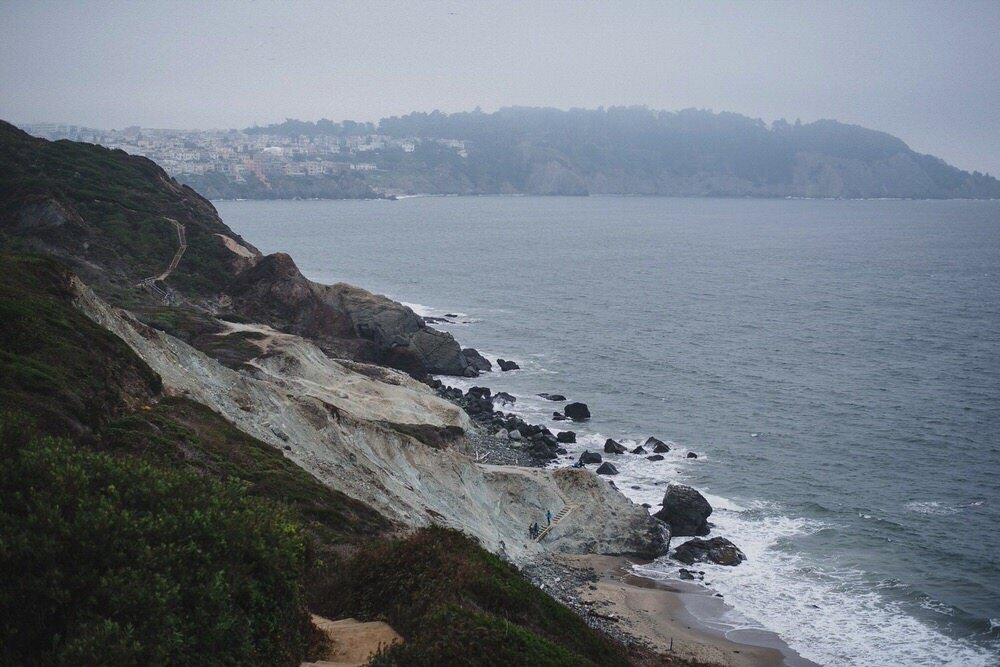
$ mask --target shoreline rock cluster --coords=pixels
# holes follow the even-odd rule
[[[517,398],[505,392],[494,392],[487,386],[473,386],[464,392],[435,378],[428,378],[425,382],[441,397],[453,402],[464,410],[479,430],[469,438],[481,462],[537,467],[541,467],[569,452],[560,445],[576,442],[576,432],[567,430],[554,432],[544,425],[528,423],[517,415],[497,409],[496,404],[513,405]],[[669,484],[661,504],[661,509],[652,514],[669,532],[670,537],[691,537],[696,538],[678,546],[669,555],[680,563],[691,565],[697,562],[710,562],[733,567],[746,559],[745,553],[727,539],[719,536],[706,541],[699,538],[709,534],[712,525],[707,520],[714,510],[701,493],[687,485]],[[653,462],[664,460],[664,454],[671,451],[670,446],[655,436],[650,436],[641,444],[631,449],[611,438],[605,439],[603,454],[643,456]],[[595,473],[602,476],[612,476],[620,474],[613,461],[605,460],[601,453],[584,450],[574,467],[597,465]],[[568,403],[562,412],[553,412],[553,419],[560,422],[569,419],[584,421],[591,417],[589,407],[582,402]],[[567,401],[563,394],[538,394],[543,398],[554,401]],[[686,458],[698,458],[696,453],[687,451]],[[685,578],[686,568],[681,568],[680,577]]]

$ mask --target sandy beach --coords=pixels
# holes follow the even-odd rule
[[[666,584],[635,575],[631,570],[632,561],[622,557],[588,555],[578,556],[561,554],[554,557],[561,565],[579,570],[593,570],[599,579],[595,584],[581,586],[578,590],[580,600],[600,615],[617,619],[617,626],[623,631],[653,646],[659,651],[689,660],[730,667],[773,666],[806,667],[816,665],[797,654],[774,633],[756,629],[732,628],[719,621],[727,608],[723,600],[704,587],[680,582]]]

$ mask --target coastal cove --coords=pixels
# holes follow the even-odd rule
[[[289,252],[307,278],[326,283],[345,281],[411,304],[419,314],[448,318],[440,327],[491,359],[515,359],[522,369],[449,383],[464,388],[481,384],[517,397],[513,410],[532,422],[545,423],[555,406],[536,394],[555,391],[588,404],[593,414],[560,466],[611,438],[633,445],[652,435],[669,442],[673,451],[661,463],[621,454],[615,484],[635,502],[660,503],[666,483],[675,480],[698,487],[715,507],[713,534],[731,538],[750,559],[736,568],[705,566],[706,582],[723,594],[746,626],[773,630],[804,657],[822,664],[996,664],[1000,592],[995,491],[1000,427],[1000,270],[1000,201],[873,201],[479,197],[366,201],[215,202],[223,221],[264,252]],[[667,582],[676,580],[678,563],[664,560],[639,569],[646,578]]]

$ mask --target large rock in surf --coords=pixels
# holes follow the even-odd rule
[[[572,431],[561,431],[556,434],[556,438],[558,443],[576,443],[576,433]]]
[[[604,444],[604,452],[606,453],[621,454],[626,452],[628,449],[613,439],[607,438]]]
[[[497,363],[501,371],[505,371],[518,370],[520,367],[516,362],[498,358]]]
[[[473,348],[466,348],[461,351],[470,366],[476,370],[482,372],[492,371],[492,363]]]
[[[595,452],[585,451],[581,454],[579,459],[579,463],[586,465],[587,464],[597,464],[602,463],[603,459],[601,454]]]
[[[707,535],[709,531],[707,520],[713,510],[709,503],[696,489],[683,485],[670,484],[666,492],[662,503],[663,508],[653,515],[669,525],[673,536],[696,536]]]
[[[565,416],[575,421],[581,421],[590,418],[591,414],[587,405],[579,402],[575,402],[567,405],[563,411]]]
[[[709,540],[695,538],[677,547],[673,554],[674,558],[686,564],[690,565],[696,562],[710,562],[727,566],[735,566],[747,559],[745,554],[728,539],[720,537],[716,537]]]
[[[615,466],[609,462],[605,462],[596,469],[596,474],[603,475],[617,475],[619,472]]]
[[[657,438],[651,436],[642,444],[646,447],[652,447],[654,453],[666,453],[670,451],[669,446],[665,443]]]

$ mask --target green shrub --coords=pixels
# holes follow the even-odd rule
[[[588,627],[580,617],[534,586],[513,567],[488,552],[459,531],[430,526],[407,538],[378,543],[363,549],[325,582],[312,590],[310,605],[316,612],[334,618],[347,616],[385,620],[406,639],[406,646],[390,650],[380,657],[381,664],[473,664],[480,665],[523,664],[628,665],[623,647],[602,634]]]
[[[0,568],[0,663],[14,665],[142,664],[297,665],[308,640],[308,625],[301,586],[309,561],[306,537],[285,511],[248,495],[240,484],[225,484],[186,472],[161,470],[133,457],[114,457],[81,450],[62,440],[39,437],[21,417],[0,416]]]

